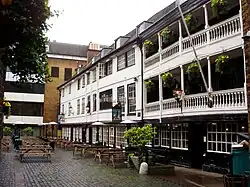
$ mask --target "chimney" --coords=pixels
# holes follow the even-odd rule
[[[87,56],[87,62],[90,63],[92,58],[99,53],[100,49],[100,45],[99,44],[95,44],[91,42],[90,42],[88,47]]]

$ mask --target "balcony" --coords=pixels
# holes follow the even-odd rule
[[[186,116],[197,115],[222,114],[227,114],[234,113],[232,114],[241,113],[247,113],[247,105],[245,97],[245,93],[244,88],[236,88],[238,89],[233,89],[221,91],[212,92],[212,97],[214,105],[211,109],[207,105],[208,98],[207,93],[195,94],[191,95],[187,95],[183,97],[182,106],[182,112],[181,108],[175,99],[173,98],[165,100],[161,103],[157,102],[147,104],[145,110],[145,118],[160,118],[178,116],[182,115]],[[159,109],[162,108],[162,111]]]
[[[204,48],[208,46],[212,47],[211,45],[224,40],[237,36],[240,38],[241,30],[240,18],[239,15],[237,15],[230,18],[210,27],[192,35],[191,36],[192,41],[197,50],[201,48]],[[156,64],[161,61],[163,63],[164,63],[176,57],[184,54],[187,53],[192,50],[192,48],[188,37],[181,39],[161,51],[146,59],[145,60],[145,65],[146,71],[155,67],[151,67],[154,65],[158,65]],[[217,49],[214,48],[215,51],[211,51],[211,53],[216,52]],[[205,52],[206,52],[206,50],[201,52],[201,54]],[[228,47],[226,43],[224,47]],[[237,45],[233,43],[232,43],[232,45]],[[238,41],[241,42],[241,40]]]

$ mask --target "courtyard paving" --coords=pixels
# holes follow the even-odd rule
[[[68,152],[58,149],[53,156],[51,163],[36,161],[24,163],[20,163],[16,158],[16,153],[12,152],[8,153],[2,153],[0,160],[0,187],[152,187],[181,187],[182,185],[177,183],[177,182],[165,180],[157,177],[145,176],[139,175],[133,170],[122,168],[115,169],[104,164],[99,164],[91,158],[77,159],[73,158],[72,152]]]

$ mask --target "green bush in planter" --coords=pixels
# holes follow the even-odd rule
[[[33,128],[32,127],[28,127],[26,128],[22,131],[26,134],[24,135],[31,136],[33,135]]]
[[[4,127],[3,130],[3,135],[6,136],[10,136],[12,132],[12,129],[9,127]]]
[[[188,79],[191,81],[200,77],[200,71],[198,63],[191,63],[188,67],[186,71],[186,72],[188,75]]]
[[[133,127],[130,129],[126,131],[125,130],[124,137],[125,139],[129,139],[131,145],[132,145],[139,148],[139,153],[140,162],[142,162],[142,159],[144,155],[146,156],[146,160],[148,160],[147,156],[146,145],[151,142],[154,137],[156,134],[155,128],[154,128],[150,125],[146,125],[143,127]]]
[[[169,87],[170,88],[174,86],[175,82],[174,77],[173,79],[173,74],[170,72],[166,72],[168,73],[163,73],[161,76],[163,82],[163,86],[165,87]]]

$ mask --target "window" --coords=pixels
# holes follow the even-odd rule
[[[85,86],[85,73],[82,78],[82,88],[86,87]]]
[[[238,142],[241,140],[239,136],[237,136],[237,133],[243,133],[247,132],[247,127],[246,127],[243,125],[235,123],[217,123],[213,124],[209,124],[208,126],[207,137],[207,148],[208,152],[217,152],[230,153],[231,151],[231,147],[233,142]]]
[[[64,104],[62,104],[61,113],[62,114],[64,114]]]
[[[72,110],[71,103],[70,101],[68,104],[68,116],[70,116],[72,111],[70,110]]]
[[[81,79],[78,79],[77,84],[77,90],[80,90],[81,83]]]
[[[133,49],[120,56],[118,56],[117,61],[117,69],[118,71],[123,69],[127,67],[129,67],[135,64],[135,50]]]
[[[62,97],[64,97],[65,91],[65,89],[63,87],[61,94],[62,92]]]
[[[97,79],[96,74],[96,67],[92,72],[92,82],[96,82],[96,77]]]
[[[99,66],[99,78],[103,78],[104,77],[112,74],[113,70],[113,64],[111,59],[110,61],[109,61],[106,63],[100,63]]]
[[[127,52],[127,67],[131,66],[135,64],[135,50],[133,49]]]
[[[23,93],[41,94],[44,94],[45,86],[45,84],[35,83],[23,83],[17,84],[17,82],[11,81],[4,81],[4,91],[6,92]]]
[[[93,111],[96,111],[97,102],[96,104],[97,101],[96,100],[97,95],[95,93],[93,96]]]
[[[87,113],[90,113],[91,109],[91,99],[89,95],[87,98],[87,105],[88,109]]]
[[[80,115],[80,99],[77,99],[77,115]]]
[[[122,55],[117,57],[117,69],[120,70],[124,69],[126,66],[126,61],[125,54]]]
[[[172,135],[172,148],[183,149],[188,149],[188,136],[187,138],[188,132],[188,124],[176,124],[173,126]]]
[[[109,61],[105,64],[106,66],[106,73],[107,71],[106,75],[111,75],[112,74],[113,64],[111,59],[110,61]]]
[[[11,115],[18,116],[43,116],[43,112],[44,104],[42,103],[23,102],[11,101]]]
[[[165,147],[169,147],[171,143],[170,139],[171,135],[169,127],[163,127],[161,130],[161,146]]]
[[[64,77],[64,81],[65,81],[69,80],[72,76],[72,68],[65,68]]]
[[[71,94],[71,84],[69,84],[69,94]]]
[[[128,85],[128,113],[134,113],[136,110],[136,96],[135,83]]]
[[[100,110],[102,110],[111,109],[112,107],[112,89],[105,91],[100,93]]]
[[[81,114],[84,114],[85,112],[85,98],[82,98],[82,107]]]
[[[125,95],[124,90],[124,86],[120,86],[122,87],[118,87],[117,90],[117,100],[120,104],[121,103],[122,108],[122,112],[125,112],[125,97],[124,93]]]
[[[59,67],[52,67],[51,70],[51,77],[59,77]]]
[[[124,139],[124,132],[126,131],[126,127],[116,127],[116,144],[117,146],[121,146],[121,144],[123,148],[124,147],[127,145],[127,139]]]
[[[90,73],[87,73],[87,85],[91,84],[90,83]]]

